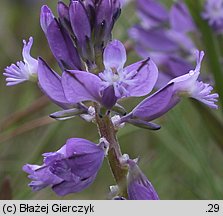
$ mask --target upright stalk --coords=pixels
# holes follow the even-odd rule
[[[109,142],[108,161],[110,167],[116,182],[119,187],[119,194],[117,195],[127,198],[126,182],[127,168],[121,164],[120,158],[122,157],[121,149],[116,136],[117,131],[116,131],[109,115],[108,114],[101,116],[100,112],[100,108],[98,104],[95,104],[96,116],[96,121],[100,135],[100,136],[105,138]]]
[[[116,133],[117,135],[117,131],[112,123],[110,115],[107,113],[102,115],[101,112],[101,108],[99,104],[95,103],[94,102],[95,114],[95,118],[98,129],[100,136],[106,138],[106,139],[109,143],[109,147],[107,159],[108,159],[108,163],[109,165],[114,178],[118,186],[119,190],[118,195],[122,197],[128,198],[127,191],[126,178],[128,170],[128,168],[121,163],[120,158],[122,157],[122,153],[117,138]],[[103,55],[100,54],[96,55],[96,64],[97,66],[93,72],[97,74],[98,73],[104,70],[103,59],[102,61],[102,56]]]

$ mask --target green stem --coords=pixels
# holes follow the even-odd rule
[[[96,104],[95,103],[96,115],[96,120],[98,127],[101,138],[102,137],[106,138],[110,145],[109,146],[108,157],[108,162],[116,182],[119,187],[119,194],[117,195],[127,198],[126,179],[127,171],[128,171],[127,167],[123,166],[121,163],[120,159],[122,156],[121,150],[116,136],[116,131],[112,122],[109,116],[109,115],[100,116],[100,107]]]

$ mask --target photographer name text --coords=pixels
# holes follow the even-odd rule
[[[91,204],[87,205],[65,205],[56,203],[52,204],[38,205],[40,204],[33,205],[22,203],[18,204],[4,204],[2,208],[2,212],[6,215],[7,214],[26,213],[43,213],[47,214],[52,213],[81,213],[84,215],[85,215],[96,212],[95,211],[95,206]]]

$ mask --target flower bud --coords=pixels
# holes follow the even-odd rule
[[[154,123],[141,120],[142,119],[128,119],[127,122],[137,127],[138,127],[151,130],[158,130],[162,127]]]
[[[70,20],[72,28],[73,31],[77,41],[77,45],[82,53],[83,56],[86,57],[87,53],[88,44],[87,43],[89,39],[90,37],[91,39],[91,28],[87,11],[84,6],[82,2],[78,0],[74,0],[76,1],[71,1],[70,7],[69,8],[69,12]]]
[[[151,183],[147,178],[142,172],[134,160],[129,160],[128,162],[129,166],[129,170],[127,178],[127,184],[128,198],[131,200],[158,200],[159,198],[156,192]]]
[[[60,111],[58,111],[54,113],[50,114],[50,117],[57,120],[65,120],[76,117],[77,116],[82,114],[86,114],[87,112],[87,110],[80,109],[76,108],[71,108],[73,109],[67,109]]]
[[[47,30],[50,24],[54,19],[54,16],[51,10],[48,6],[44,5],[44,7],[43,5],[41,9],[40,20],[40,24],[45,34],[47,33]]]

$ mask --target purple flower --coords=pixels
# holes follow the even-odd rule
[[[137,41],[136,48],[137,53],[143,58],[149,55],[159,67],[162,73],[159,73],[159,78],[156,87],[163,87],[167,82],[176,77],[187,73],[189,69],[192,69],[191,58],[191,52],[195,50],[195,46],[191,39],[187,35],[183,33],[172,30],[154,29],[146,30],[139,26],[135,26],[129,32],[132,38]],[[184,55],[186,54],[187,58],[179,56],[181,51],[183,51]],[[161,78],[165,77],[165,79]]]
[[[164,86],[175,77],[181,76],[185,74],[189,71],[193,69],[193,65],[186,60],[180,57],[174,56],[166,56],[166,58],[163,58],[163,56],[157,56],[156,54],[152,53],[151,54],[151,55],[155,62],[160,62],[161,66],[162,73],[159,73],[159,78],[156,84],[156,88],[160,88]]]
[[[43,6],[41,9],[40,22],[41,27],[45,34],[47,34],[47,30],[49,26],[54,19],[54,16],[51,10],[47,6]]]
[[[205,4],[204,10],[202,14],[202,17],[206,20],[207,20],[209,24],[216,32],[221,33],[223,30],[223,1],[221,0],[207,0]]]
[[[191,16],[185,4],[181,2],[174,3],[168,12],[159,2],[152,0],[137,0],[138,10],[139,16],[141,21],[139,25],[132,27],[129,32],[130,37],[133,38],[136,43],[135,49],[141,57],[150,56],[161,70],[161,71],[156,87],[162,87],[167,84],[167,82],[176,77],[187,73],[189,68],[192,69],[191,55],[194,50],[196,50],[195,45],[187,33],[195,32],[196,28]],[[175,64],[181,69],[179,70],[173,69],[171,66]]]
[[[61,1],[59,1],[57,7],[57,11],[61,22],[68,22],[69,24],[70,20],[69,13],[69,8],[66,4]]]
[[[32,181],[29,185],[33,191],[37,191],[42,189],[48,186],[52,187],[53,190],[57,195],[62,196],[72,193],[80,192],[89,186],[93,182],[96,177],[97,173],[101,166],[105,155],[108,148],[108,143],[103,140],[97,145],[87,140],[79,138],[72,138],[67,140],[66,144],[62,148],[57,151],[43,154],[44,158],[44,162],[42,166],[26,164],[22,169],[30,175],[28,176]]]
[[[82,61],[86,63],[88,67],[93,68],[95,67],[96,56],[101,53],[106,45],[111,39],[111,33],[113,26],[120,14],[121,8],[119,0],[106,0],[96,1],[88,0],[84,1],[80,0],[71,0],[69,6],[65,5],[63,2],[59,2],[57,7],[59,16],[59,19],[55,18],[51,10],[46,5],[42,7],[40,19],[41,26],[47,38],[51,50],[62,69],[81,69],[83,65],[81,63]]]
[[[151,183],[143,173],[138,166],[135,161],[131,160],[128,160],[129,168],[129,170],[127,178],[127,186],[128,198],[131,200],[159,200],[158,194],[157,193]]]
[[[84,56],[88,55],[86,54],[88,53],[83,53],[87,51],[87,41],[90,39],[91,35],[91,28],[90,21],[88,16],[87,11],[84,6],[84,4],[80,1],[71,1],[69,9],[69,16],[71,24],[72,29],[77,40],[77,43]]]
[[[43,59],[39,58],[38,61],[38,77],[39,85],[42,91],[56,104],[64,108],[73,107],[74,104],[69,103],[65,96],[61,81],[61,77],[49,67]]]
[[[158,71],[156,66],[153,61],[149,59],[142,61],[136,63],[126,67],[124,67],[126,60],[126,52],[124,47],[121,42],[115,40],[108,44],[104,51],[104,62],[105,70],[98,75],[100,76],[83,71],[69,70],[71,71],[65,71],[62,76],[62,84],[64,91],[65,96],[70,103],[78,103],[84,101],[94,101],[103,104],[105,107],[110,108],[115,104],[118,99],[131,96],[136,97],[145,95],[149,93],[153,88],[157,79]]]
[[[139,45],[145,49],[152,51],[163,52],[171,52],[176,51],[180,48],[179,47],[176,42],[172,40],[173,39],[168,36],[168,32],[165,30],[161,28],[155,28],[147,30],[140,26],[136,26],[129,30],[130,37],[137,41],[138,45]]]
[[[176,2],[171,8],[169,15],[170,22],[171,28],[177,32],[185,33],[193,31],[196,29],[195,25],[189,12],[187,7],[186,6],[183,2]]]
[[[99,37],[99,43],[97,42],[96,44],[97,48],[100,48],[100,46],[105,46],[111,39],[111,32],[115,23],[119,16],[121,12],[121,4],[119,0],[102,0],[98,2],[98,5],[97,2],[95,8],[96,12],[95,21],[96,21],[95,28],[96,31],[95,38],[96,36],[95,40],[98,41],[97,37],[98,39]]]
[[[143,27],[147,28],[148,29],[152,27],[155,27],[164,23],[168,21],[168,12],[166,8],[161,4],[155,0],[138,0],[137,3],[138,14],[142,22]]]
[[[34,38],[30,37],[28,43],[25,40],[23,41],[24,45],[22,53],[23,59],[23,61],[20,61],[15,64],[12,64],[12,65],[5,68],[5,72],[2,74],[8,78],[6,78],[7,86],[11,86],[14,85],[27,81],[27,80],[36,81],[37,75],[38,61],[32,57],[31,58],[30,51],[33,44],[33,39]]]
[[[62,69],[62,70],[67,69],[79,69],[82,67],[80,57],[75,46],[74,45],[70,35],[68,33],[64,26],[61,23],[61,22],[54,18],[54,16],[51,10],[47,6],[43,6],[41,10],[40,20],[41,26],[45,34],[48,41],[48,43],[52,52],[58,63]]]
[[[190,71],[186,74],[178,77],[172,80],[164,87],[147,98],[143,100],[140,104],[135,107],[131,113],[126,116],[122,118],[120,122],[124,122],[130,119],[141,119],[145,121],[150,121],[155,119],[161,116],[175,106],[181,99],[184,96],[193,98],[205,104],[211,108],[216,109],[219,107],[214,103],[217,102],[218,94],[216,93],[211,93],[213,87],[208,84],[198,80],[200,72],[201,63],[205,52],[198,52],[197,50],[196,54],[197,60],[197,64],[195,69]]]
[[[181,32],[177,32],[174,30],[167,30],[160,28],[151,29],[147,30],[139,26],[134,26],[129,32],[130,35],[137,43],[135,48],[138,54],[143,58],[149,55],[159,67],[163,73],[159,77],[158,81],[162,87],[168,82],[161,82],[160,79],[163,74],[166,76],[168,81],[180,75],[187,73],[188,69],[192,69],[191,58],[191,52],[195,50],[195,46],[191,39],[185,34]],[[173,65],[177,65],[180,70],[173,68]],[[180,52],[186,54],[186,58],[182,56],[182,58]]]

